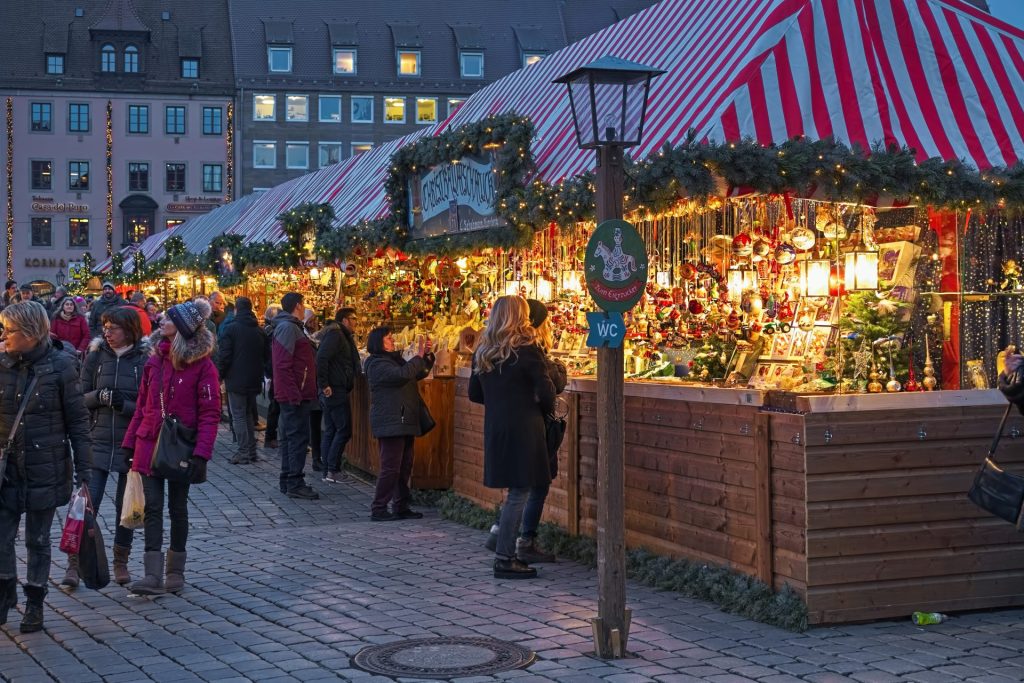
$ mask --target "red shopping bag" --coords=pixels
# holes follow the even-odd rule
[[[73,493],[63,531],[60,544],[60,550],[68,554],[78,554],[79,552],[85,527],[85,518],[87,499],[87,494],[82,486]]]

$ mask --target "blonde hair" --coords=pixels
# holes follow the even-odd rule
[[[500,296],[493,304],[487,324],[480,336],[475,351],[476,373],[490,372],[505,362],[514,354],[519,347],[535,344],[535,332],[529,321],[529,308],[526,300],[518,296]]]
[[[50,321],[45,309],[39,302],[32,300],[15,303],[7,306],[0,313],[0,320],[4,326],[13,325],[21,332],[24,337],[40,343],[49,338],[50,332]]]
[[[546,317],[539,326],[535,327],[535,332],[536,342],[546,353],[550,351],[554,345],[553,331],[550,322],[550,317]]]

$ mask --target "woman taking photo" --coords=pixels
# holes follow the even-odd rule
[[[168,309],[158,330],[150,337],[156,353],[144,365],[138,401],[122,445],[132,453],[132,469],[142,474],[145,499],[145,531],[144,578],[131,584],[128,590],[145,596],[178,591],[183,588],[188,528],[188,495],[190,485],[206,481],[206,465],[211,457],[220,417],[219,377],[210,356],[214,347],[214,337],[205,324],[211,310],[208,301],[198,300],[177,305]],[[196,446],[192,458],[191,482],[179,483],[154,475],[151,468],[154,450],[164,414],[176,416],[184,426],[196,430]],[[164,579],[163,524],[165,489],[167,497],[170,526],[170,543],[166,558],[166,584]]]
[[[75,300],[69,295],[60,300],[51,324],[51,335],[78,351],[79,354],[84,354],[90,342],[88,322],[84,316],[80,314]]]
[[[130,307],[110,308],[102,314],[102,337],[93,339],[84,363],[81,382],[86,406],[91,412],[92,462],[89,491],[94,507],[99,508],[110,473],[118,473],[115,500],[116,520],[120,520],[130,465],[121,445],[135,409],[143,368],[150,355],[149,341],[143,336],[138,316]],[[123,586],[131,581],[127,567],[134,531],[118,524],[114,536],[112,569],[115,582]],[[68,567],[61,585],[73,589],[79,585],[78,555],[68,555]]]
[[[371,331],[367,340],[367,349],[370,355],[365,362],[364,369],[370,392],[369,420],[372,434],[379,442],[380,466],[374,498],[371,504],[371,518],[374,522],[422,518],[422,513],[410,510],[410,482],[412,470],[414,439],[422,434],[420,421],[423,405],[417,386],[418,381],[426,377],[433,365],[434,359],[429,341],[420,340],[417,355],[407,362],[395,348],[395,342],[390,328],[381,326]],[[390,501],[392,509],[387,509]]]
[[[24,633],[39,631],[43,626],[43,603],[47,590],[51,557],[50,531],[56,509],[68,503],[72,493],[72,452],[75,476],[79,484],[88,484],[91,453],[88,412],[83,401],[75,360],[68,354],[51,346],[49,320],[43,306],[34,300],[9,305],[0,312],[4,349],[0,357],[0,439],[6,441],[11,434],[24,395],[28,395],[22,420],[13,437],[14,444],[7,456],[0,489],[0,624],[6,623],[9,610],[17,604],[17,577],[14,543],[24,513],[27,564],[24,588],[26,603],[20,631]]]
[[[537,344],[535,330],[530,324],[529,308],[525,299],[517,296],[503,296],[496,299],[475,350],[469,389],[469,400],[485,405],[484,438],[484,485],[491,488],[508,488],[508,494],[501,511],[494,565],[494,578],[523,579],[535,577],[537,571],[516,557],[516,539],[528,496],[542,501],[551,479],[544,416],[554,411],[555,391],[542,350]]]

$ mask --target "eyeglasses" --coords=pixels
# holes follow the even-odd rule
[[[21,329],[11,328],[8,326],[1,329],[0,334],[7,335],[21,333]]]
[[[104,333],[110,332],[123,329],[121,326],[115,325],[104,325],[102,328]]]

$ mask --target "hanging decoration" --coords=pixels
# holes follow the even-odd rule
[[[106,125],[105,129],[106,141],[105,153],[106,169],[106,254],[110,257],[113,253],[113,166],[112,162],[113,142],[113,113],[112,102],[108,100],[106,106]]]
[[[234,164],[235,152],[234,147],[235,143],[234,138],[234,105],[233,101],[228,101],[226,109],[225,142],[226,144],[226,170],[224,203],[226,204],[232,201],[234,192]]]
[[[13,97],[6,97],[6,144],[7,148],[6,167],[6,234],[7,240],[6,263],[6,279],[14,279],[14,257],[13,253],[14,233],[13,186],[14,137],[13,130]]]

